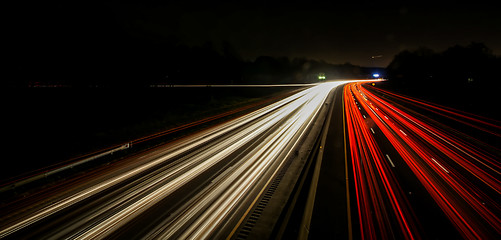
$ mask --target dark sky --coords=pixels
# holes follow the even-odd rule
[[[360,2],[353,4],[331,3],[336,1],[297,1],[293,3],[279,3],[267,1],[236,1],[225,3],[190,1],[169,1],[169,3],[149,3],[135,4],[112,1],[103,3],[82,5],[74,3],[51,4],[41,3],[37,6],[16,5],[13,14],[9,8],[3,10],[11,13],[11,20],[6,22],[15,30],[13,35],[34,32],[32,36],[57,40],[67,28],[81,29],[82,35],[93,35],[96,39],[108,27],[124,30],[133,35],[139,32],[163,36],[179,44],[194,45],[201,45],[210,40],[216,47],[224,41],[230,43],[244,59],[252,60],[261,55],[297,57],[303,57],[322,60],[332,63],[349,63],[365,66],[386,66],[397,52],[422,46],[441,51],[456,44],[465,45],[473,41],[485,43],[496,55],[501,55],[501,9],[494,1],[490,5],[478,3],[472,4],[444,3],[440,1],[419,2],[421,4],[391,3],[381,3],[376,1]],[[371,61],[371,56],[383,56]]]

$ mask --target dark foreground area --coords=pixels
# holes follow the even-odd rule
[[[118,89],[15,89],[3,95],[4,136],[7,140],[2,147],[2,154],[9,157],[2,162],[1,180],[4,180],[91,152],[115,145],[125,143],[138,138],[249,104],[258,102],[281,92],[290,90],[293,88],[219,88],[201,87],[197,88]]]

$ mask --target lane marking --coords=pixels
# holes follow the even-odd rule
[[[313,173],[308,194],[304,208],[303,215],[300,225],[298,236],[298,239],[307,239],[310,231],[312,217],[313,217],[314,206],[318,185],[321,167],[323,159],[324,151],[322,150],[322,146],[325,146],[326,140],[329,130],[334,109],[334,104],[332,104],[329,109],[328,109],[324,127],[326,127],[320,133],[320,149],[317,153],[316,161],[311,164],[314,164]],[[336,103],[336,97],[338,93],[336,88],[331,91],[332,95],[332,101]],[[314,159],[309,160],[314,161]]]
[[[396,167],[395,166],[392,161],[389,155],[387,154],[385,154],[386,157],[390,163],[392,167]]]
[[[400,132],[406,136],[408,135],[404,132],[402,132],[404,131],[400,129]]]
[[[366,117],[367,116],[363,115],[364,119],[366,119]]]
[[[432,160],[441,168],[447,173],[448,173],[450,172],[437,161],[433,158],[430,159]]]
[[[373,134],[375,134],[375,130],[374,132],[373,128],[370,128],[370,130],[371,130]]]

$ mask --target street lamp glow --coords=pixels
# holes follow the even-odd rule
[[[380,74],[379,73],[375,73],[371,75],[375,78],[379,78],[380,76]]]

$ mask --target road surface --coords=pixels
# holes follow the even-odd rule
[[[466,134],[475,130],[499,139],[501,123],[434,104],[403,96],[365,84],[351,83],[344,90],[344,99],[346,111],[346,125],[351,167],[350,176],[352,180],[351,187],[353,224],[356,232],[353,236],[365,239],[373,239],[377,238],[416,239],[422,238],[451,239],[463,238],[472,239],[497,239],[501,234],[501,152],[498,147]],[[442,123],[450,122],[449,126]]]
[[[26,238],[45,239],[49,238],[90,239],[110,237],[143,238],[149,239],[230,237],[249,208],[291,154],[310,129],[329,93],[344,82],[332,82],[317,85],[243,116],[153,150],[129,158],[103,171],[95,171],[53,186],[24,198],[1,207],[0,228],[0,237],[13,239]]]
[[[327,236],[351,239],[451,239],[466,238],[495,239],[501,235],[501,153],[499,143],[501,123],[438,105],[407,97],[362,83],[332,82],[314,86],[248,114],[151,150],[129,157],[102,169],[93,170],[58,183],[13,202],[0,206],[0,237],[9,239],[30,238],[42,239],[51,238],[83,239],[106,238],[186,239],[201,238],[239,238],[240,234],[257,239],[256,229],[278,228],[271,236],[295,237],[300,233],[312,239],[323,239]],[[266,212],[261,205],[263,200],[272,201],[279,197],[267,195],[272,187],[279,189],[285,185],[274,186],[277,175],[283,174],[285,178],[293,178],[294,174],[282,173],[295,157],[309,151],[298,150],[312,131],[326,115],[331,120],[314,143],[316,149],[295,184],[290,183],[291,199],[281,199],[283,210],[272,212],[276,218],[287,219],[290,224],[266,225],[267,221],[256,222],[256,212]],[[277,208],[277,201],[268,205]],[[249,223],[255,224],[253,230],[248,227]],[[302,166],[296,160],[292,165]]]

